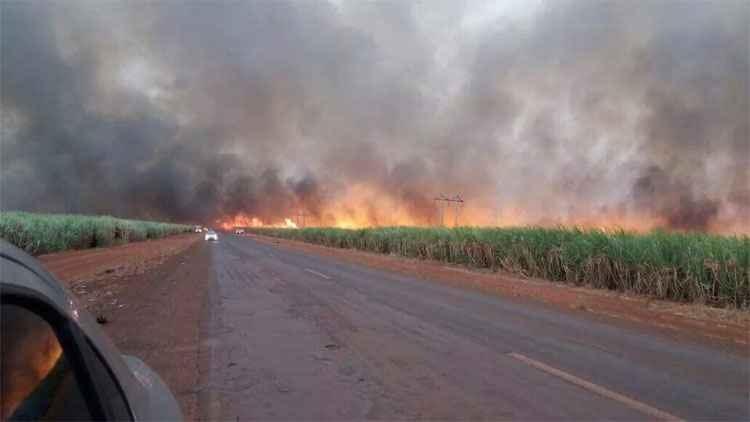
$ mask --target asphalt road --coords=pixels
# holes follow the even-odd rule
[[[647,331],[613,326],[590,317],[574,315],[539,305],[531,305],[285,249],[228,234],[210,246],[215,279],[209,295],[209,313],[205,339],[208,368],[204,385],[203,412],[206,417],[225,420],[262,419],[296,420],[409,419],[635,420],[654,419],[750,420],[748,358],[696,344],[677,342]]]

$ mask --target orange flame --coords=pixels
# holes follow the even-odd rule
[[[396,226],[466,226],[491,227],[544,226],[544,227],[573,226],[590,229],[617,230],[644,232],[669,226],[661,217],[645,215],[629,209],[592,210],[578,209],[550,219],[527,212],[523,207],[506,204],[499,208],[492,198],[466,198],[466,203],[457,208],[452,204],[439,204],[428,199],[421,204],[421,208],[388,192],[366,184],[354,184],[336,196],[327,198],[324,207],[309,208],[300,203],[295,209],[286,210],[285,214],[294,216],[303,211],[305,216],[296,220],[279,216],[268,221],[258,216],[244,213],[224,217],[216,222],[223,228],[228,230],[237,227],[324,227],[353,228]],[[750,228],[744,220],[728,214],[705,229],[709,232],[725,234],[748,234]]]
[[[264,227],[289,228],[298,228],[297,224],[290,218],[284,218],[282,223],[266,223],[259,218],[242,213],[236,215],[217,220],[216,224],[224,230],[231,230],[235,228]]]

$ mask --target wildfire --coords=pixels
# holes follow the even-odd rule
[[[293,228],[298,228],[297,224],[290,218],[284,218],[282,223],[267,223],[256,217],[247,215],[243,213],[241,213],[234,216],[221,219],[216,222],[218,226],[225,230],[230,230],[236,228],[259,227]]]
[[[457,221],[459,226],[494,227],[540,226],[544,227],[573,226],[589,229],[614,230],[624,230],[638,232],[646,232],[667,226],[657,218],[648,218],[631,215],[609,214],[570,217],[555,220],[534,218],[516,210],[507,210],[500,212],[484,209],[468,209],[462,211],[456,220],[454,210],[448,210],[444,213],[442,226],[453,227]],[[317,218],[307,217],[305,227],[331,227],[351,229],[392,226],[414,226],[421,227],[441,225],[437,215],[431,220],[421,220],[396,212],[385,218],[378,218],[371,210],[347,208],[338,212],[328,212]],[[217,221],[217,225],[226,230],[237,228],[259,227],[280,228],[299,228],[298,224],[291,218],[284,218],[278,222],[268,223],[256,217],[240,214],[235,216],[225,218]],[[709,227],[707,232],[727,234],[743,234],[748,232],[746,225],[728,225],[721,227]]]
[[[297,224],[293,222],[290,218],[286,218],[284,219],[285,221],[283,227],[288,228],[298,228]]]
[[[588,229],[619,230],[646,232],[659,228],[669,228],[670,224],[661,217],[643,214],[628,208],[591,210],[583,208],[565,210],[554,218],[511,204],[498,206],[494,198],[469,198],[461,206],[447,205],[434,201],[430,195],[425,195],[421,200],[410,200],[365,184],[349,186],[345,192],[328,197],[324,207],[316,206],[311,208],[302,203],[292,209],[286,210],[285,214],[298,216],[297,221],[293,218],[258,216],[247,213],[241,213],[218,220],[217,224],[225,230],[241,227],[266,227],[289,228],[308,227],[334,227],[352,229],[371,227],[400,226],[447,226],[504,227],[533,226],[551,227],[560,226],[575,226]],[[729,215],[704,228],[707,232],[727,234],[748,233],[748,225],[735,216]]]

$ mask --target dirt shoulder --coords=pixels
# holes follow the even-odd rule
[[[334,248],[294,241],[249,234],[254,239],[277,246],[335,258],[348,262],[401,273],[458,287],[467,288],[521,301],[541,302],[569,312],[587,315],[615,323],[658,331],[669,336],[707,343],[745,354],[750,344],[750,312],[714,308],[697,304],[679,304],[616,292],[564,285],[539,279],[522,278],[511,274],[470,269],[466,267],[361,251]]]
[[[198,388],[200,373],[200,332],[207,303],[207,293],[211,278],[210,252],[198,235],[185,235],[109,248],[68,252],[39,257],[47,269],[67,283],[81,303],[96,317],[106,318],[103,328],[123,353],[139,357],[161,376],[176,396],[187,420],[197,419],[198,411]]]
[[[68,251],[44,255],[37,257],[49,271],[61,280],[71,285],[78,281],[94,279],[101,276],[109,278],[128,275],[141,274],[148,269],[164,262],[168,257],[180,253],[199,239],[199,235],[185,234],[160,239],[129,243],[117,246],[101,248]]]

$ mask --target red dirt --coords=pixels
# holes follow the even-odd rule
[[[161,239],[130,243],[113,247],[68,251],[39,256],[38,258],[48,270],[61,280],[70,283],[84,279],[89,279],[99,276],[123,275],[143,272],[148,268],[161,263],[168,257],[183,251],[200,237],[190,234],[185,234]]]
[[[570,286],[539,279],[522,278],[511,274],[470,269],[466,267],[355,250],[339,249],[301,242],[248,234],[256,240],[283,247],[335,258],[349,262],[410,275],[459,287],[468,288],[509,298],[541,302],[576,313],[595,315],[617,324],[633,325],[656,330],[670,336],[690,339],[726,347],[742,354],[750,353],[750,311],[719,309],[697,304],[681,304],[615,292],[582,287]]]

